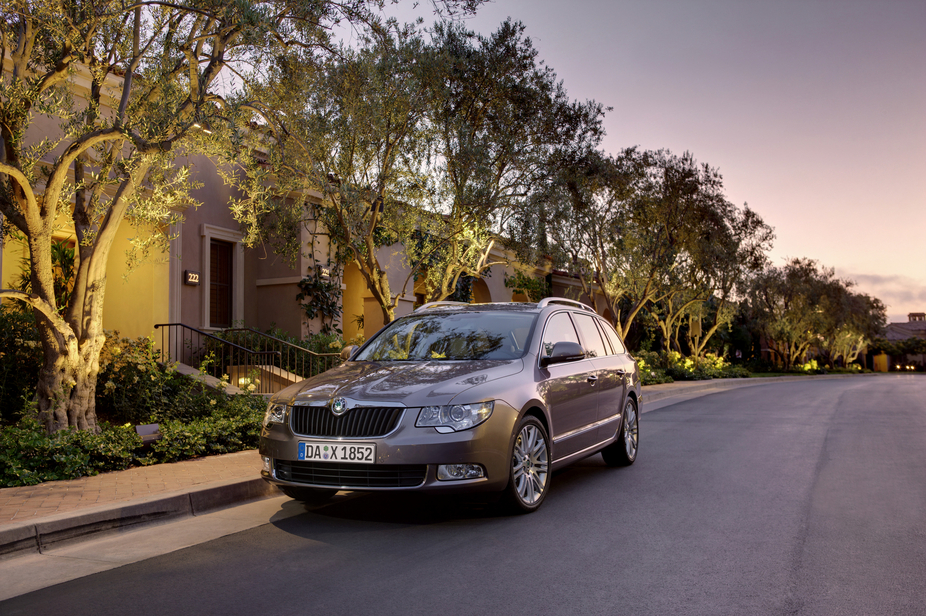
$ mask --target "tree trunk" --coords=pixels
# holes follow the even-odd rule
[[[101,315],[93,315],[88,318],[90,325],[89,329],[92,333],[79,342],[71,329],[63,321],[56,325],[41,316],[37,321],[40,335],[43,340],[44,364],[39,376],[36,393],[38,419],[50,433],[69,428],[99,432],[95,410],[95,395],[99,364],[99,358],[105,339],[101,326]]]

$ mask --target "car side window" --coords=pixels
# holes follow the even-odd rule
[[[619,337],[612,326],[605,322],[599,321],[599,324],[613,347],[615,354],[622,354],[627,352]]]
[[[574,326],[567,312],[560,312],[551,316],[548,320],[544,329],[542,343],[540,351],[542,356],[551,356],[554,344],[561,341],[568,341],[580,344],[579,339]]]
[[[605,344],[605,350],[608,355],[614,355],[615,351],[610,341],[604,332],[602,321],[599,319],[595,319],[595,322],[598,328],[601,337]]]
[[[575,320],[584,341],[586,353],[586,357],[603,357],[609,354],[604,342],[595,323],[595,319],[591,315],[583,314],[574,314]]]

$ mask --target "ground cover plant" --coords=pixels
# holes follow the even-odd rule
[[[96,403],[100,420],[97,432],[68,429],[50,434],[35,418],[34,387],[42,356],[34,343],[34,327],[29,317],[0,310],[0,320],[11,327],[2,329],[2,353],[0,359],[0,391],[3,395],[3,423],[0,427],[0,487],[32,485],[46,481],[68,479],[110,471],[122,470],[134,465],[146,465],[256,448],[266,402],[263,397],[246,393],[233,395],[204,385],[195,378],[181,374],[171,365],[161,365],[152,338],[127,339],[109,331],[100,358],[100,380]],[[143,447],[134,426],[157,422],[162,439]]]
[[[640,367],[642,383],[647,385],[672,382],[676,380],[701,380],[717,378],[746,378],[751,376],[750,371],[739,365],[732,364],[723,357],[709,352],[702,357],[686,357],[675,351],[661,352],[641,351],[634,354]]]

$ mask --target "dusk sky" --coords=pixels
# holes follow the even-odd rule
[[[926,312],[926,0],[572,0],[499,0],[481,8],[466,26],[487,35],[509,16],[524,23],[542,59],[556,71],[572,98],[596,100],[614,109],[606,115],[603,149],[612,154],[627,146],[691,153],[722,172],[728,198],[737,204],[749,203],[776,231],[772,260],[778,266],[788,257],[810,257],[835,270],[839,277],[856,281],[859,289],[886,302],[890,322],[907,321],[907,312]],[[430,4],[423,2],[415,11],[405,2],[390,11],[408,21],[418,14],[433,23]]]

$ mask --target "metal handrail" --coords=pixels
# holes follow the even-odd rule
[[[292,381],[310,377],[325,371],[339,364],[341,360],[340,353],[318,353],[252,328],[231,328],[223,331],[223,338],[229,339],[256,349],[259,348],[265,350],[269,348],[282,354],[275,365],[279,370],[281,376],[285,376]]]
[[[226,332],[246,331],[271,340],[277,343],[287,346],[296,350],[303,351],[318,357],[339,357],[340,353],[318,353],[309,349],[299,346],[252,328],[230,328],[222,331]]]
[[[251,328],[233,328],[211,333],[180,323],[157,324],[154,329],[162,329],[161,352],[163,361],[176,361],[193,367],[216,378],[228,377],[232,384],[257,393],[272,393],[290,384],[326,371],[340,363],[340,353],[318,353]],[[240,334],[255,338],[240,344],[241,340],[232,341],[223,333],[233,337]]]
[[[155,324],[154,329],[161,329],[161,362],[177,362],[196,368],[202,373],[220,380],[227,378],[231,384],[250,392],[261,394],[269,394],[275,390],[273,374],[265,375],[265,367],[274,365],[274,359],[280,361],[282,354],[278,351],[255,351],[182,323]]]
[[[236,344],[216,336],[207,332],[202,331],[191,326],[181,323],[168,323],[166,324],[155,324],[154,329],[174,327],[181,327],[196,333],[200,335],[217,341],[224,344],[234,347],[239,350],[250,353],[260,354],[265,353],[273,353],[271,352],[258,352]]]

